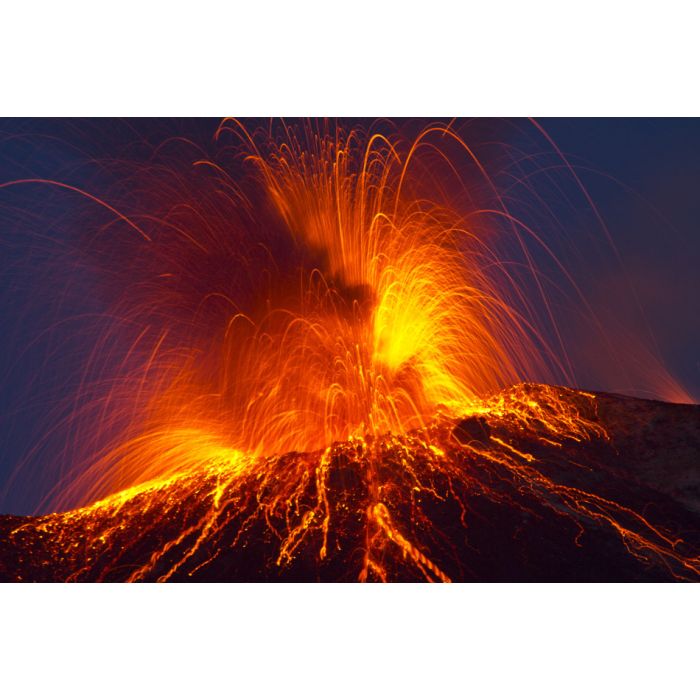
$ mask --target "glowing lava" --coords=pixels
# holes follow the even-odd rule
[[[591,524],[611,530],[632,556],[666,567],[675,576],[693,578],[699,575],[697,555],[680,552],[679,541],[624,504],[559,480],[550,473],[552,451],[567,455],[570,445],[605,445],[607,430],[597,419],[594,395],[544,387],[532,389],[517,383],[534,378],[574,383],[564,348],[544,341],[555,324],[540,275],[516,225],[511,235],[523,258],[516,264],[502,257],[499,237],[469,225],[475,210],[461,214],[439,173],[465,188],[449,153],[456,147],[491,185],[485,170],[460,136],[447,125],[428,126],[407,146],[378,132],[303,125],[250,133],[239,121],[225,120],[216,138],[234,137],[245,178],[206,158],[194,164],[205,175],[206,191],[182,194],[167,171],[158,214],[118,218],[129,226],[142,263],[113,304],[112,319],[141,328],[120,367],[137,366],[111,384],[81,463],[60,487],[55,507],[82,502],[83,507],[20,525],[10,536],[19,548],[44,553],[46,566],[68,579],[169,580],[192,576],[235,549],[235,567],[248,560],[242,550],[265,549],[249,573],[238,569],[232,578],[274,578],[259,567],[291,568],[298,559],[311,557],[318,567],[342,560],[332,577],[377,580],[418,577],[442,581],[464,577],[456,538],[467,527],[473,495],[540,515],[543,508],[569,520],[583,533]],[[504,208],[476,210],[513,223]],[[440,507],[457,518],[445,527]]]
[[[485,401],[480,416],[456,424],[442,419],[425,429],[400,436],[387,434],[371,441],[351,440],[318,452],[260,459],[213,449],[208,459],[171,477],[146,483],[74,511],[32,519],[13,528],[7,541],[17,557],[13,562],[4,550],[5,576],[21,580],[370,580],[417,580],[440,581],[522,577],[523,555],[533,559],[531,578],[670,578],[697,580],[700,576],[700,543],[682,539],[669,525],[656,525],[633,509],[649,496],[628,480],[616,485],[616,456],[597,410],[627,399],[599,399],[589,394],[537,385],[520,385]],[[549,546],[566,561],[542,572],[538,559]],[[493,567],[500,556],[507,559],[505,572]],[[603,477],[602,495],[589,487]],[[183,436],[186,445],[197,446],[196,436]],[[636,410],[660,410],[637,401]],[[692,414],[696,407],[677,407]],[[619,489],[614,498],[604,492]]]

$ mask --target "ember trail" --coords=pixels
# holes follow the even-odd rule
[[[151,213],[126,215],[106,199],[98,201],[125,220],[131,240],[113,239],[141,261],[125,288],[114,296],[112,316],[142,328],[122,366],[130,368],[99,401],[101,418],[86,450],[53,499],[58,513],[15,524],[7,536],[21,553],[15,564],[20,578],[83,580],[189,580],[214,576],[239,580],[298,578],[371,581],[410,580],[448,581],[471,578],[464,550],[473,523],[505,506],[527,520],[550,519],[577,548],[588,537],[609,537],[612,557],[630,558],[630,571],[657,570],[680,580],[700,577],[698,544],[683,538],[662,512],[657,520],[643,514],[645,491],[628,495],[613,488],[591,489],[585,476],[612,463],[615,447],[596,395],[526,381],[576,385],[564,345],[546,342],[556,327],[549,297],[528,246],[542,244],[536,233],[513,221],[485,169],[459,135],[447,125],[430,125],[409,143],[379,131],[301,124],[254,131],[234,120],[224,120],[215,138],[233,144],[233,166],[200,157],[193,165],[203,175],[197,192],[185,192],[172,169],[133,171],[123,182],[127,189],[149,180],[148,192],[160,192]],[[495,205],[463,211],[451,202],[450,188],[467,188],[454,162],[455,149],[472,164]],[[522,253],[517,266],[502,256],[504,237]],[[505,229],[472,225],[480,216],[505,222]],[[483,542],[480,557],[494,556]]]

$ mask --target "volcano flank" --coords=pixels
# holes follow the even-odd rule
[[[209,459],[166,478],[143,483],[76,510],[33,517],[0,517],[0,580],[7,581],[636,581],[700,580],[700,406],[668,403],[533,384],[520,384],[491,397],[482,409],[460,420],[438,416],[426,429],[334,443],[329,449],[257,459],[237,453]]]

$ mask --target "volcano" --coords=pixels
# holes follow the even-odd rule
[[[64,340],[50,333],[51,382],[31,365],[10,374],[26,386],[23,402],[46,416],[30,430],[36,442],[16,467],[25,490],[35,469],[51,484],[47,493],[32,494],[50,514],[33,517],[6,516],[0,524],[0,579],[15,581],[469,581],[696,580],[700,575],[697,408],[562,388],[585,383],[670,400],[692,400],[667,372],[652,346],[597,310],[584,293],[587,269],[568,270],[578,249],[550,209],[538,192],[535,221],[522,220],[511,176],[502,180],[500,157],[488,169],[451,121],[406,126],[309,120],[258,122],[223,119],[209,146],[172,138],[148,158],[136,152],[105,166],[111,176],[86,188],[43,177],[11,179],[1,189],[31,197],[38,187],[54,193],[58,222],[68,202],[81,200],[58,240],[72,243],[56,260],[48,300],[41,308],[40,335],[56,325],[55,295],[82,329]],[[606,241],[596,280],[615,256]],[[14,217],[31,198],[8,208]],[[512,175],[521,180],[519,157]]]
[[[327,581],[645,581],[700,580],[700,407],[534,384],[520,384],[490,397],[483,410],[458,420],[437,416],[431,426],[408,433],[337,442],[325,450],[258,459],[238,455],[208,461],[159,480],[143,483],[76,510],[33,517],[3,516],[0,520],[0,579],[4,581],[191,581],[208,582]]]

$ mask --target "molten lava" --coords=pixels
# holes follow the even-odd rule
[[[519,383],[535,378],[575,385],[565,350],[557,336],[553,311],[535,262],[515,225],[510,235],[522,257],[517,263],[502,256],[502,235],[471,225],[476,215],[493,215],[513,224],[497,191],[492,197],[502,208],[473,208],[462,214],[454,183],[465,189],[446,143],[468,157],[490,186],[489,176],[462,138],[446,124],[426,127],[409,145],[372,130],[300,126],[250,133],[242,123],[226,119],[215,136],[236,139],[237,176],[206,157],[194,163],[206,174],[204,190],[185,195],[168,174],[159,214],[118,216],[134,235],[142,263],[116,298],[111,318],[141,327],[120,367],[130,369],[111,383],[80,464],[59,487],[54,507],[82,506],[17,525],[9,536],[22,555],[15,565],[30,578],[81,580],[168,580],[193,578],[230,555],[230,577],[239,580],[271,579],[302,561],[306,577],[368,580],[423,579],[445,581],[469,577],[463,566],[464,540],[477,500],[510,506],[534,518],[555,517],[574,525],[576,541],[592,526],[613,534],[631,557],[686,579],[700,576],[698,550],[618,499],[558,477],[556,460],[581,460],[581,445],[608,454],[610,440],[593,394]],[[579,464],[583,471],[601,467],[598,458]]]
[[[170,477],[144,483],[72,512],[1,523],[8,537],[1,551],[0,580],[148,581],[293,580],[697,580],[700,576],[700,502],[691,502],[687,511],[667,497],[672,474],[642,475],[637,468],[650,458],[635,449],[646,420],[658,423],[672,415],[675,432],[659,436],[660,444],[678,442],[678,432],[694,429],[686,459],[694,466],[699,453],[700,415],[698,408],[594,395],[539,385],[519,385],[484,402],[478,414],[457,423],[443,418],[424,429],[398,436],[389,434],[366,440],[352,439],[312,453],[292,453],[272,458],[255,458],[211,445],[205,460],[196,435],[181,435],[184,449],[193,449],[192,466]],[[691,527],[683,540],[675,522],[680,514]],[[654,518],[639,514],[653,502]],[[619,447],[631,456],[632,466],[620,458]]]

